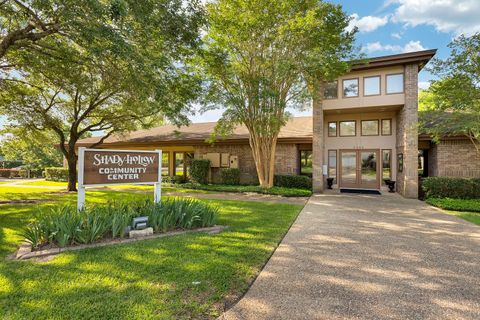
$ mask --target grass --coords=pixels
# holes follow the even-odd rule
[[[0,319],[163,319],[216,318],[222,311],[225,298],[240,295],[247,290],[249,283],[262,267],[302,207],[297,205],[231,201],[201,200],[221,207],[217,223],[228,226],[229,230],[217,235],[196,233],[161,239],[148,240],[129,244],[90,249],[62,254],[50,262],[16,261],[7,261],[2,258],[14,251],[21,240],[19,232],[26,223],[32,220],[36,205],[2,205],[0,211]],[[145,194],[105,191],[87,192],[87,202],[105,203],[107,199],[137,199]],[[76,198],[73,193],[60,197],[56,196],[57,200],[73,204]],[[50,206],[49,202],[40,204],[41,207]]]
[[[222,185],[212,184],[206,185],[187,183],[179,186],[178,185],[178,189],[181,186],[188,189],[197,189],[210,191],[229,192],[251,192],[265,194],[278,195],[288,197],[307,197],[311,196],[312,192],[311,190],[305,189],[286,188],[280,187],[274,187],[266,189],[259,186],[251,185]]]
[[[429,198],[425,200],[429,204],[446,210],[451,214],[453,214],[463,219],[471,222],[475,224],[480,225],[480,199],[463,199],[441,198]]]

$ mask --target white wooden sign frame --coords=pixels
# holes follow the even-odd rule
[[[84,184],[85,155],[85,151],[115,152],[147,153],[158,153],[159,164],[158,165],[158,180],[149,182],[132,182],[126,184],[141,185],[154,183],[154,202],[158,204],[161,200],[161,193],[162,171],[162,150],[158,149],[153,151],[143,150],[127,150],[105,149],[91,149],[83,147],[78,147],[78,185],[77,204],[77,208],[80,212],[85,206],[86,194],[86,187],[95,186],[117,185],[123,183],[113,183],[107,184],[103,183],[99,184]]]

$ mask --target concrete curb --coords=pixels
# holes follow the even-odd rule
[[[91,248],[102,247],[120,244],[130,243],[138,241],[154,239],[197,232],[207,233],[212,235],[217,234],[223,231],[228,227],[225,226],[217,225],[217,226],[194,229],[190,230],[172,231],[164,233],[159,233],[147,236],[132,238],[113,239],[109,241],[97,243],[78,245],[68,247],[54,248],[36,251],[32,251],[31,246],[28,242],[24,241],[16,252],[10,256],[9,260],[25,260],[55,255],[65,252],[72,251],[76,251]]]

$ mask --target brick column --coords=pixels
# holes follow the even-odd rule
[[[323,87],[320,83],[315,86],[316,89],[312,99],[313,123],[312,159],[313,173],[312,172],[313,184],[313,192],[320,193],[324,192],[324,180],[322,167],[324,162],[324,117],[322,101],[323,93]]]
[[[403,172],[397,172],[397,191],[407,198],[418,198],[418,64],[410,64],[405,66],[405,105],[399,112],[397,119],[397,153],[403,153]]]

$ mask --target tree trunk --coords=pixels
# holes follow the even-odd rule
[[[263,188],[269,188],[273,187],[275,167],[275,156],[276,150],[277,136],[271,137],[259,137],[254,133],[250,132],[250,143],[258,177],[260,186]]]
[[[68,170],[68,182],[67,191],[77,191],[76,185],[77,179],[77,158],[75,152],[70,152],[67,158]]]

